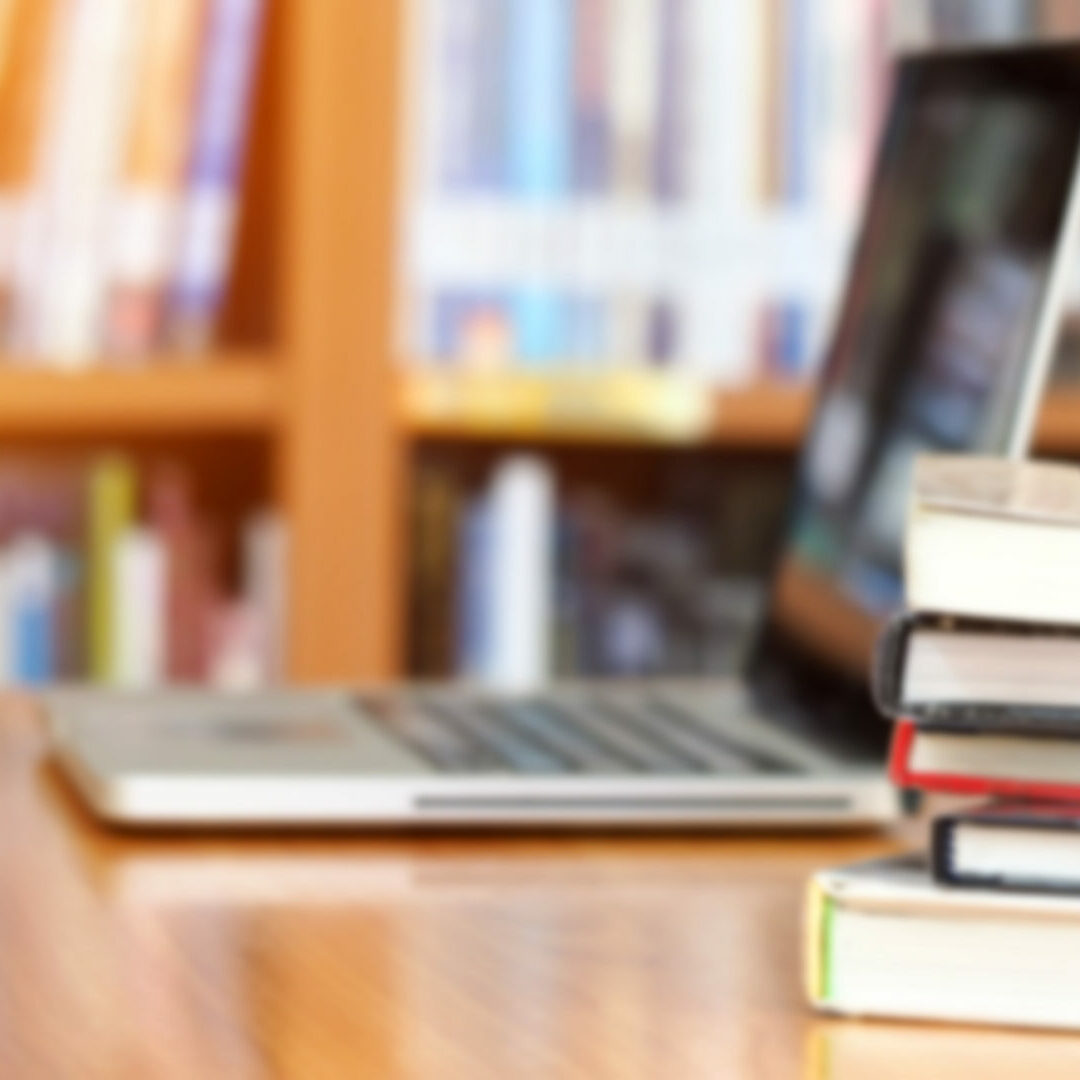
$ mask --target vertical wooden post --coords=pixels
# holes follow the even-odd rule
[[[285,13],[283,110],[288,132],[283,145],[283,402],[278,467],[281,494],[290,525],[290,670],[301,681],[379,679],[399,674],[402,631],[404,444],[398,421],[391,355],[394,249],[394,221],[400,5],[392,0],[289,0]]]

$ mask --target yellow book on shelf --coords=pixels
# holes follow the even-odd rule
[[[88,616],[87,638],[90,677],[96,682],[111,682],[115,673],[114,642],[114,554],[117,545],[135,519],[136,479],[133,464],[123,457],[112,456],[103,459],[94,466],[90,478],[88,505]]]
[[[487,373],[422,371],[406,378],[404,408],[410,420],[420,423],[455,425],[467,430],[527,435],[556,432],[638,437],[660,441],[686,441],[700,438],[708,429],[712,415],[712,398],[696,381],[671,373],[640,368],[614,372],[570,371],[554,375],[523,372]]]

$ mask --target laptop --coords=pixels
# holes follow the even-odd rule
[[[895,819],[900,800],[883,775],[889,727],[874,711],[867,690],[868,661],[880,623],[901,601],[900,553],[908,474],[919,452],[1024,453],[1055,341],[1080,220],[1077,177],[1080,140],[1080,43],[904,55],[895,65],[892,97],[812,416],[795,469],[790,506],[755,647],[742,677],[730,679],[579,683],[514,697],[462,687],[406,685],[388,689],[286,689],[231,696],[196,690],[135,693],[63,689],[47,697],[56,760],[94,811],[107,820],[142,826],[861,826]]]

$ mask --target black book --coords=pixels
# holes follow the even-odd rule
[[[913,611],[893,618],[880,638],[872,674],[872,687],[878,706],[888,716],[909,718],[920,726],[946,730],[1065,736],[1080,735],[1080,626],[967,617]]]
[[[932,841],[932,866],[935,879],[943,884],[971,887],[1028,891],[1080,893],[1080,803],[1001,801],[964,812],[943,816],[934,821]]]

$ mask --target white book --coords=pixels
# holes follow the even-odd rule
[[[260,652],[257,681],[264,684],[280,683],[286,678],[287,578],[288,550],[286,524],[279,514],[267,511],[253,516],[246,525],[244,535],[244,598],[258,629]]]
[[[904,567],[907,605],[914,609],[982,617],[1080,624],[1080,469],[1064,464],[969,457],[931,456],[918,459],[905,532]]]
[[[152,529],[136,527],[128,530],[119,538],[113,550],[112,587],[114,591],[111,653],[114,667],[110,681],[116,685],[131,688],[152,687],[164,682],[166,667],[167,604],[167,557],[164,544]]]
[[[620,0],[617,17],[611,18],[608,99],[610,112],[614,199],[627,210],[615,218],[621,227],[640,230],[642,242],[631,245],[628,252],[635,264],[629,271],[631,278],[643,283],[650,278],[653,257],[648,218],[655,214],[651,202],[652,164],[656,134],[655,127],[659,94],[661,13],[660,0]],[[611,300],[608,342],[614,361],[619,364],[645,359],[648,350],[650,303],[645,286],[617,289]]]
[[[905,856],[819,872],[810,883],[806,924],[806,984],[811,1003],[826,1011],[846,1015],[1080,1029],[1080,905],[1076,898],[995,890],[961,889],[936,884],[921,860]]]
[[[144,8],[137,0],[69,0],[51,73],[55,82],[46,112],[46,130],[36,178],[37,191],[31,205],[16,269],[16,330],[19,346],[62,367],[81,367],[90,362],[99,346],[106,291],[108,239],[112,193],[118,174],[133,106],[131,85]]]
[[[525,692],[544,684],[552,675],[551,618],[555,565],[556,493],[552,468],[541,459],[530,455],[515,455],[500,461],[491,484],[489,496],[490,530],[490,575],[488,585],[489,668],[486,681],[502,690]]]

